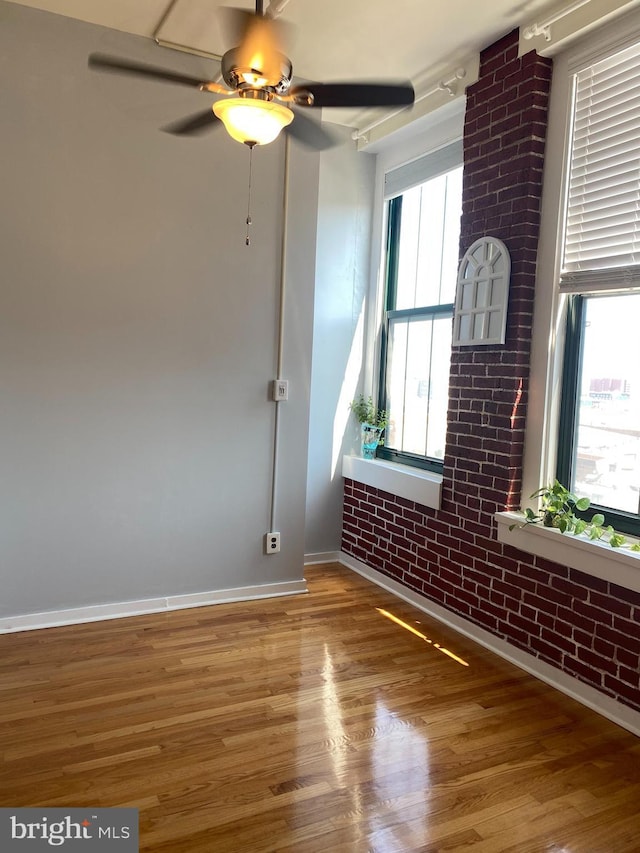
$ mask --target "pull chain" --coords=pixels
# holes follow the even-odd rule
[[[245,241],[246,246],[250,246],[250,237],[249,230],[252,223],[251,214],[251,200],[252,178],[252,161],[253,149],[256,143],[246,143],[250,150],[249,172],[248,191],[248,197],[247,210],[246,225],[247,227]]]

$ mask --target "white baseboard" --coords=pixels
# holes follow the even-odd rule
[[[308,592],[306,581],[303,579],[299,581],[283,582],[222,590],[208,591],[156,598],[97,605],[54,611],[26,614],[9,617],[0,617],[0,634],[91,622],[160,612],[227,603],[302,594]]]
[[[634,734],[640,737],[640,713],[528,653],[518,649],[500,638],[386,576],[347,554],[340,553],[338,562],[400,598],[412,604],[429,615],[534,676]]]
[[[341,551],[329,551],[327,552],[321,552],[305,554],[304,561],[305,566],[339,562],[341,558]]]

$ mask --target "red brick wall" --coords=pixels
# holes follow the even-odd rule
[[[512,263],[507,339],[505,346],[463,347],[453,352],[442,509],[435,511],[349,480],[345,482],[343,551],[513,644],[640,711],[640,595],[498,543],[493,513],[521,505],[521,477],[543,165],[551,62],[531,52],[519,59],[517,30],[482,52],[479,81],[469,88],[464,133],[464,164],[461,254],[479,237],[489,235],[500,238],[510,251]]]

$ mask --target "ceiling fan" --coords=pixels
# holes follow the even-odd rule
[[[225,53],[221,61],[221,75],[224,83],[202,80],[193,76],[146,64],[101,54],[90,54],[89,67],[97,71],[137,76],[168,83],[193,87],[202,91],[227,97],[215,102],[211,108],[180,120],[164,128],[167,132],[185,136],[195,135],[217,127],[221,121],[232,138],[249,146],[269,144],[283,130],[306,146],[320,150],[335,144],[334,138],[318,123],[292,108],[325,107],[406,107],[414,103],[414,90],[410,82],[366,82],[310,83],[292,85],[292,62],[280,49],[282,25],[264,13],[263,0],[256,0],[255,13],[237,9],[227,10],[239,44]]]

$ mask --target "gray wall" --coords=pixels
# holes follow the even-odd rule
[[[365,345],[367,298],[369,290],[373,200],[375,183],[375,156],[357,152],[348,129],[342,128],[343,144],[329,151],[321,157],[315,299],[311,406],[305,551],[307,555],[338,550],[341,542],[343,481],[341,474],[342,454],[358,449],[359,428],[350,413],[349,403],[362,389],[362,369]]]
[[[304,515],[319,156],[291,146],[291,195],[284,372],[291,385],[291,401],[282,405],[276,522],[282,534],[282,554],[262,556],[262,537],[269,527],[275,410],[266,393],[276,365],[284,142],[254,151],[252,247],[244,247],[249,152],[220,130],[202,139],[176,139],[157,128],[206,105],[206,96],[170,86],[97,75],[86,68],[88,52],[99,50],[209,76],[214,69],[205,60],[164,50],[145,40],[0,1],[0,491],[0,616],[298,579],[302,577]]]

